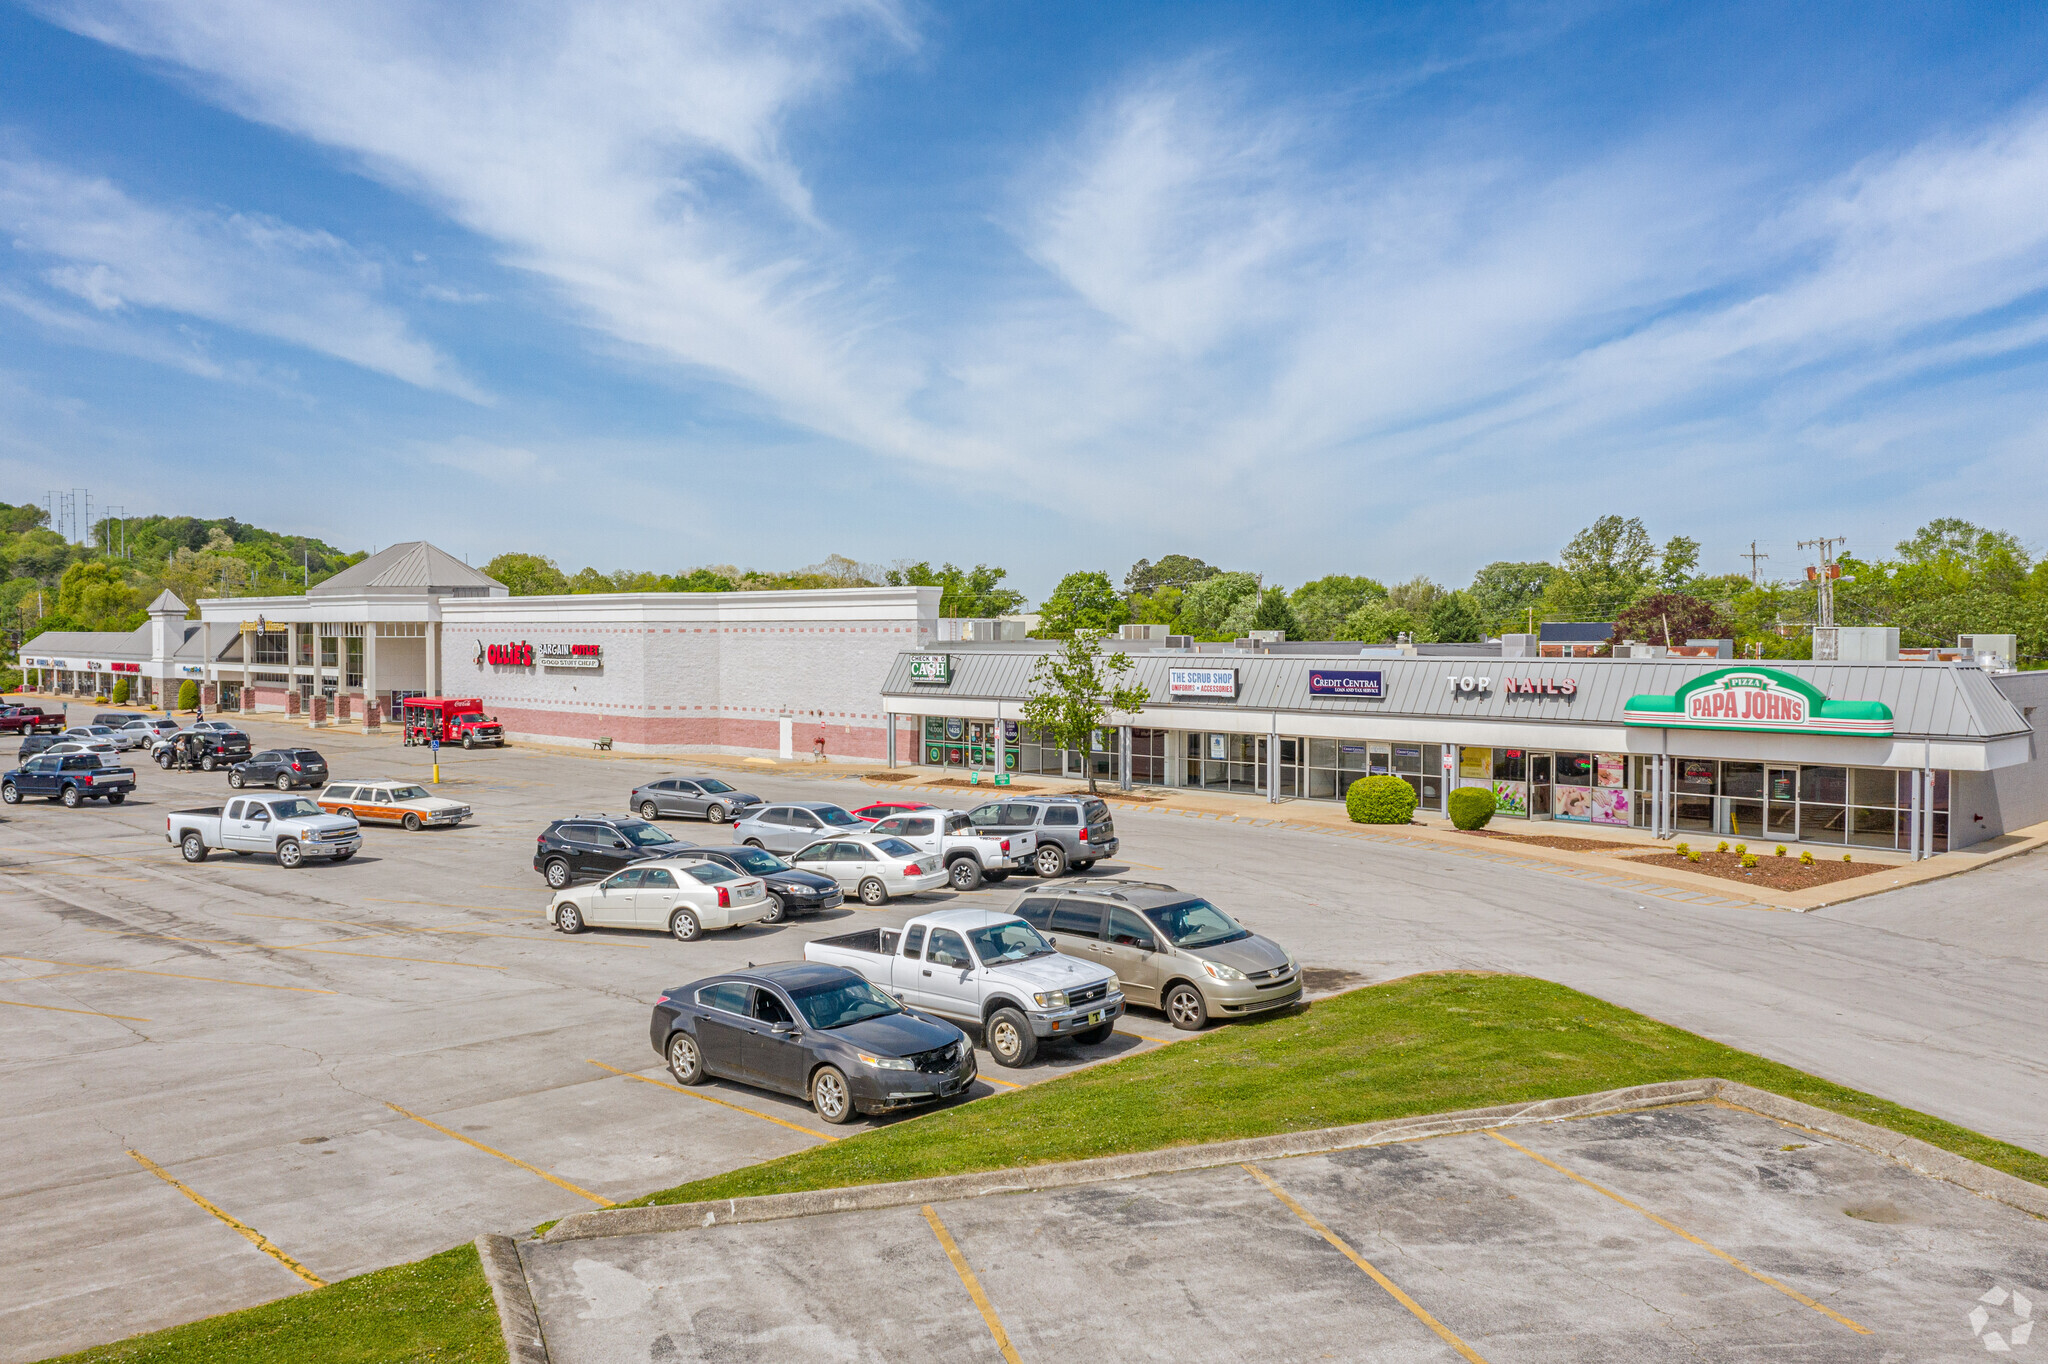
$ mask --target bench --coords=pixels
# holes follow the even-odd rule
[[[610,736],[597,738],[591,742],[594,749],[604,751],[611,751],[614,742]]]

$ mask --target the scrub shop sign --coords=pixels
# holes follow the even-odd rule
[[[1383,670],[1345,671],[1312,670],[1309,675],[1309,690],[1311,695],[1370,700],[1382,700],[1385,695]]]
[[[1177,669],[1169,669],[1169,696],[1178,698],[1234,700],[1238,693],[1238,672],[1234,669]]]

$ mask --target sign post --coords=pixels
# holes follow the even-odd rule
[[[439,784],[440,780],[438,757],[441,741],[437,735],[430,740],[430,747],[433,765],[432,770],[432,780],[433,784]]]

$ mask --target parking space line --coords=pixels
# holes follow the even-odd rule
[[[822,1132],[707,1094],[682,1086],[640,1075],[587,1057],[588,1063],[622,1077],[668,1089],[686,1096],[731,1109],[828,1142],[835,1142],[841,1138],[832,1134]]]
[[[478,969],[506,970],[504,966],[440,959],[430,959],[405,956],[338,951],[332,949],[313,947],[278,947],[270,950],[287,951],[304,951],[361,958],[466,967]]]
[[[1487,1364],[1486,1360],[1306,1209],[1257,1166],[1247,1163],[1242,1166],[1304,1223],[1345,1256],[1400,1304],[1472,1364]]]
[[[933,1207],[925,1204],[921,1211],[983,1319],[1006,1364],[1021,1364],[1021,1359],[1012,1345],[999,1317],[973,1270]]]
[[[602,1207],[616,1206],[612,1201],[573,1184],[533,1165],[406,1109],[387,1102],[386,1106],[393,1111],[477,1149],[525,1170],[556,1186],[590,1200]]]
[[[145,1169],[170,1185],[207,1212],[233,1229],[312,1287],[324,1287],[325,1283],[260,1233],[218,1207],[138,1151],[130,1149],[126,1152]]]
[[[997,1079],[991,1076],[981,1072],[977,1069],[977,1079],[984,1081],[993,1085],[1014,1089],[1019,1089],[1027,1087],[1021,1083]]]
[[[286,945],[251,943],[234,940],[208,940],[142,932],[88,928],[87,931],[125,937],[225,946],[253,950],[285,952],[310,952],[373,959],[467,967],[474,969],[507,970],[500,965],[393,955],[342,951],[322,945]],[[397,935],[393,932],[359,934],[327,940],[336,943],[347,943]]]
[[[94,1016],[125,1021],[138,1021],[147,1022],[152,1020],[131,1016],[119,1015],[90,1010],[38,1004],[9,1000],[0,1000],[0,1004],[36,1009]]]
[[[1582,1185],[1641,1215],[1674,1234],[1704,1249],[1745,1274],[1860,1334],[1872,1335],[1872,1331],[1784,1283],[1751,1267],[1739,1259],[1619,1194],[1576,1173],[1562,1165],[1493,1130],[1488,1135]]]
[[[337,992],[313,987],[298,987],[255,982],[236,981],[135,968],[112,966],[96,966],[0,953],[0,960],[28,961],[63,967],[73,967],[83,970],[130,973],[218,984],[296,992],[332,994]]]
[[[406,933],[484,936],[530,942],[546,941],[544,937],[528,934],[511,935],[482,930],[412,925],[377,925],[345,920],[275,915],[236,911],[231,913],[235,916],[381,930],[371,936],[388,936]],[[590,944],[632,948],[638,950],[654,950],[653,944],[610,941],[606,939],[593,939]]]

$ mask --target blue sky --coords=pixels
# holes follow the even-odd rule
[[[475,559],[524,548],[574,567],[798,566],[825,556],[1000,562],[1034,598],[1064,572],[1183,552],[1290,584],[1331,571],[1461,582],[1491,559],[1550,557],[1574,529],[1610,511],[1707,542],[1706,567],[1732,572],[1753,537],[1791,574],[1800,538],[1847,533],[1852,552],[1878,552],[1935,514],[2008,527],[2038,549],[2048,504],[2048,30],[2031,6],[1049,4],[711,3],[297,6],[262,0],[55,2],[0,8],[0,498],[79,486],[127,510],[233,516],[355,547],[426,537]]]

